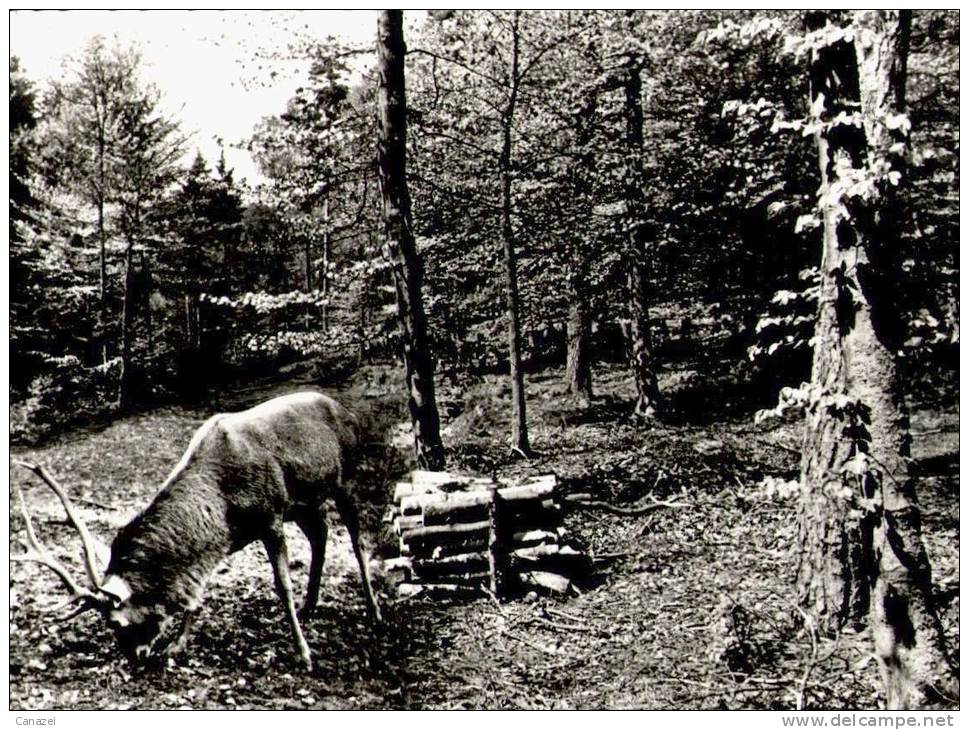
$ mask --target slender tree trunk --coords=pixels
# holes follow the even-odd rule
[[[325,334],[328,330],[328,304],[327,300],[329,295],[329,268],[331,251],[329,205],[329,192],[324,199],[323,218],[324,223],[323,240],[323,256],[321,278],[321,289],[323,297],[322,310],[322,330]]]
[[[305,290],[307,294],[311,293],[313,288],[312,273],[312,262],[311,247],[309,238],[304,238],[304,280]],[[304,316],[304,324],[306,331],[309,331],[311,326],[311,310],[312,304],[306,302]]]
[[[509,74],[511,87],[508,102],[502,117],[502,143],[499,155],[499,171],[501,187],[501,233],[506,274],[506,302],[508,321],[508,335],[509,363],[513,405],[511,443],[513,449],[525,455],[531,454],[527,430],[524,379],[521,361],[521,338],[519,316],[520,309],[517,273],[517,261],[511,216],[511,195],[512,175],[511,171],[512,141],[511,133],[516,109],[519,79],[519,11],[514,11],[512,23],[512,45]]]
[[[593,397],[592,377],[591,324],[589,309],[588,273],[590,266],[590,255],[583,228],[577,225],[577,229],[568,242],[569,259],[566,265],[566,288],[568,303],[566,369],[566,384],[570,393],[589,403]],[[573,209],[582,215],[586,214],[586,203],[590,189],[589,179],[590,171],[595,163],[594,156],[587,151],[593,132],[598,99],[595,91],[591,91],[575,121],[576,131],[575,147],[581,154],[570,170],[570,184]]]
[[[107,141],[105,129],[105,120],[101,113],[107,114],[100,102],[104,101],[95,93],[94,100],[97,128],[96,151],[97,157],[97,171],[96,194],[98,220],[99,256],[99,279],[101,335],[104,339],[102,346],[103,363],[107,363],[109,354],[106,332],[106,325],[110,318],[107,294],[106,236],[105,214],[104,209],[105,205],[107,176],[106,169],[106,157]]]
[[[99,327],[102,340],[102,362],[107,363],[108,359],[108,350],[106,334],[106,324],[108,320],[107,283],[106,250],[106,235],[103,197],[99,197],[97,208],[98,215],[97,219],[99,247]]]
[[[145,283],[144,301],[143,304],[145,313],[146,331],[146,344],[145,371],[149,384],[150,382],[154,357],[154,338],[152,312],[151,308],[152,280],[152,274],[150,266],[150,260],[146,252],[142,251],[141,260]]]
[[[645,239],[646,230],[642,164],[643,144],[643,121],[640,68],[635,59],[629,58],[624,69],[623,85],[625,94],[626,144],[625,186],[627,210],[627,240],[626,257],[631,368],[633,373],[637,394],[634,416],[642,420],[650,420],[656,417],[659,407],[659,392],[651,348],[648,307],[648,287],[645,265],[646,260]]]
[[[908,417],[895,360],[902,338],[894,289],[899,223],[896,190],[903,171],[902,157],[892,145],[907,141],[889,132],[888,120],[903,110],[909,12],[883,11],[857,16],[852,41],[843,38],[813,51],[811,70],[811,99],[818,129],[815,135],[822,175],[821,204],[823,219],[822,277],[802,463],[803,492],[799,507],[800,559],[797,581],[801,600],[828,630],[868,618],[883,676],[887,705],[892,708],[922,707],[952,691],[951,666],[932,597],[931,572],[921,536],[921,522],[911,470]],[[808,30],[822,29],[831,16],[825,11],[808,15]],[[850,183],[860,179],[874,183],[866,195],[850,195]],[[840,113],[850,119],[860,110],[861,125],[834,122]]]
[[[134,303],[132,299],[134,286],[133,257],[133,242],[129,240],[125,252],[124,267],[125,265],[122,305],[121,332],[121,346],[122,366],[119,383],[119,397],[118,401],[119,409],[124,411],[130,408],[133,398],[132,388],[133,374],[132,347]]]
[[[406,176],[406,108],[404,74],[404,46],[401,10],[384,10],[379,14],[377,35],[378,75],[378,108],[379,118],[377,151],[378,173],[383,204],[382,209],[386,236],[385,249],[393,271],[408,392],[408,404],[414,431],[416,456],[421,468],[442,469],[445,462],[434,389],[434,364],[431,358],[422,298],[423,264],[412,233],[411,204]]]
[[[231,243],[226,235],[222,243],[222,264],[223,294],[227,295],[231,290],[231,266],[230,253]]]

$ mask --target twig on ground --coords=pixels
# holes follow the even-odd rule
[[[624,516],[640,516],[661,508],[677,508],[691,506],[687,503],[659,501],[654,501],[649,504],[632,507],[622,507],[600,500],[579,500],[567,495],[562,499],[571,506],[581,509],[596,509]]]
[[[107,511],[112,511],[113,508],[105,504],[92,499],[86,498],[82,496],[74,497],[74,501],[82,504],[86,504]]]
[[[958,433],[957,429],[943,427],[941,428],[919,431],[910,430],[909,435],[913,437],[920,437],[932,435],[936,435],[946,433]]]
[[[558,657],[562,656],[561,652],[555,649],[551,649],[531,640],[505,629],[502,633],[504,635],[514,639],[530,647],[547,654]]]
[[[482,591],[489,597],[496,608],[500,614],[504,615],[505,613],[504,607],[501,604],[499,599],[488,587],[482,586]]]
[[[548,614],[576,622],[582,622],[583,619],[575,616],[564,611],[550,607],[547,607],[543,609]]]
[[[551,629],[555,630],[568,632],[599,633],[597,629],[587,626],[577,624],[575,625],[569,625],[565,623],[553,621],[543,617],[535,616],[523,619],[523,623],[539,623]]]

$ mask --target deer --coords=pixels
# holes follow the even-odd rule
[[[113,631],[124,655],[134,664],[146,664],[150,657],[170,656],[182,650],[201,603],[206,581],[224,558],[256,541],[262,542],[272,567],[276,592],[281,600],[299,657],[307,671],[313,671],[312,655],[299,623],[313,612],[318,600],[327,539],[326,502],[332,500],[348,532],[361,577],[368,613],[376,626],[381,623],[381,612],[372,584],[366,552],[361,548],[358,509],[350,487],[362,439],[359,419],[333,399],[317,392],[298,392],[272,399],[243,411],[213,415],[196,431],[183,455],[149,504],[115,534],[107,557],[108,548],[94,539],[62,486],[40,465],[16,462],[39,477],[58,497],[81,541],[83,566],[89,586],[80,585],[66,568],[39,542],[19,485],[17,491],[26,532],[25,553],[10,557],[15,561],[32,561],[49,568],[60,580],[70,595],[55,610],[74,607],[62,620],[69,620],[91,609],[99,612]],[[305,600],[300,610],[296,611],[283,524],[294,520],[309,542],[311,557]],[[99,562],[107,567],[101,576]]]

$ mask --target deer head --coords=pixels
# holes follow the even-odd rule
[[[69,621],[84,613],[94,610],[100,613],[114,632],[125,655],[133,662],[147,660],[156,650],[169,648],[177,637],[180,644],[188,624],[187,616],[180,635],[172,636],[169,632],[176,619],[172,607],[154,598],[150,593],[134,592],[124,578],[111,572],[111,549],[94,539],[62,486],[41,466],[23,462],[14,463],[31,471],[47,484],[60,500],[71,524],[78,533],[82,544],[82,555],[88,586],[79,585],[65,566],[52,555],[39,541],[21,491],[17,488],[19,507],[25,523],[25,553],[11,556],[11,561],[40,563],[55,573],[69,593],[67,599],[51,609],[53,613],[71,605],[71,611],[57,618],[58,623]],[[102,578],[98,564],[110,566]]]

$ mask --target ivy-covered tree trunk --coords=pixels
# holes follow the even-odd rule
[[[502,135],[499,156],[499,172],[501,187],[501,220],[500,227],[503,246],[506,280],[506,307],[508,319],[508,343],[510,376],[512,388],[512,423],[511,448],[527,456],[531,451],[527,432],[524,381],[521,359],[520,307],[517,274],[517,261],[511,216],[511,182],[512,126],[516,109],[519,79],[519,12],[514,10],[512,18],[512,42],[509,73],[510,88],[507,104],[502,114],[501,125]]]
[[[811,99],[822,180],[820,205],[823,219],[822,275],[802,463],[803,490],[799,508],[800,559],[797,578],[800,598],[824,627],[834,632],[847,623],[870,623],[884,680],[887,706],[894,708],[920,707],[950,690],[950,666],[931,593],[931,573],[921,536],[920,517],[911,470],[907,412],[899,380],[896,358],[902,339],[894,292],[898,202],[894,192],[901,180],[905,122],[902,116],[909,13],[891,11],[857,16],[852,35],[843,35],[826,12],[808,13],[808,28],[818,40],[811,62]]]
[[[384,10],[379,14],[377,35],[378,77],[377,101],[379,115],[377,149],[378,174],[382,198],[386,253],[392,266],[408,391],[408,405],[413,426],[417,461],[424,469],[442,469],[445,461],[441,440],[433,377],[434,366],[430,354],[422,296],[423,265],[412,233],[411,204],[406,177],[406,109],[404,75],[405,50],[401,10]]]
[[[625,94],[624,112],[626,124],[625,179],[627,243],[625,255],[627,272],[630,364],[634,377],[637,394],[634,416],[642,420],[654,419],[659,409],[659,393],[650,339],[648,307],[648,286],[645,268],[646,259],[645,236],[646,232],[642,161],[643,149],[643,114],[642,109],[640,67],[636,59],[629,57],[623,70],[623,87]]]

